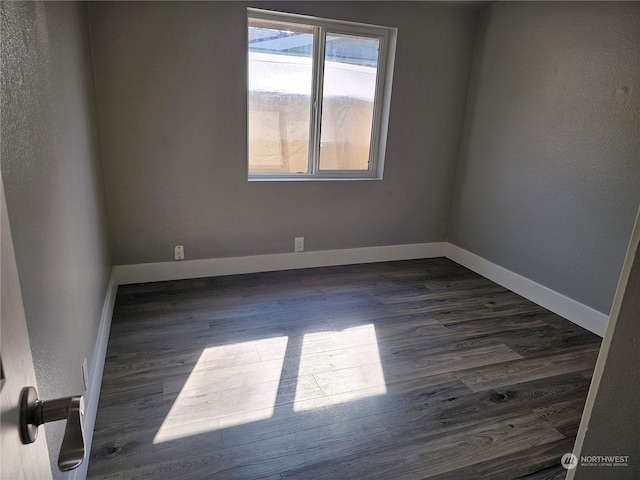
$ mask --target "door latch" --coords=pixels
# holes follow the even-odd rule
[[[58,466],[61,471],[65,472],[76,468],[83,462],[85,454],[85,443],[82,419],[84,412],[84,396],[74,396],[45,401],[39,400],[35,387],[24,387],[21,393],[20,404],[20,429],[22,442],[27,445],[36,441],[39,426],[45,423],[66,419],[66,425],[58,461]]]

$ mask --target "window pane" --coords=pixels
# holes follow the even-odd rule
[[[249,43],[248,90],[249,126],[249,173],[306,173],[308,169],[308,154],[312,79],[313,27],[288,24],[257,19],[249,19],[248,37]]]
[[[319,169],[324,170],[368,170],[378,58],[379,39],[335,34],[326,34],[326,42],[323,89],[320,158]]]

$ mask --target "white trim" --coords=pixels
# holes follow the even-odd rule
[[[370,247],[347,249],[304,252],[193,260],[114,266],[116,280],[119,285],[126,284],[228,275],[342,265],[380,262],[445,256],[447,242],[413,244]]]
[[[285,23],[294,23],[315,26],[320,26],[333,32],[346,33],[354,33],[364,35],[371,34],[372,30],[377,35],[383,35],[385,31],[389,30],[393,27],[388,27],[372,24],[332,19],[321,17],[270,10],[248,7],[247,10],[247,17]]]
[[[520,295],[578,325],[602,337],[607,327],[608,316],[594,309],[576,301],[538,283],[491,262],[479,256],[450,243],[446,254],[448,258],[465,267]]]
[[[627,287],[630,274],[640,243],[640,208],[637,213],[634,227],[617,287],[611,311],[610,321],[607,327],[593,374],[592,379],[586,401],[573,450],[574,455],[579,458],[581,454],[586,434],[587,434],[591,417],[609,353],[620,310]],[[569,470],[566,480],[574,480],[576,470]]]
[[[90,381],[85,394],[85,410],[83,418],[83,423],[85,438],[85,458],[83,462],[73,473],[70,477],[71,480],[84,479],[87,477],[87,472],[90,459],[89,456],[91,451],[94,429],[96,420],[103,374],[106,357],[109,335],[118,285],[116,281],[116,274],[115,269],[112,269],[102,310],[99,328],[95,345],[89,376]]]

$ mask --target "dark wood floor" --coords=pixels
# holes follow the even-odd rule
[[[565,473],[558,459],[572,448],[600,344],[600,338],[446,259],[428,259],[123,286],[119,288],[111,330],[88,478],[255,479],[534,479],[562,479]]]

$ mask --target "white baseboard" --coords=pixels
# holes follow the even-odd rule
[[[85,459],[81,465],[70,474],[70,480],[81,480],[86,479],[97,413],[104,367],[106,356],[109,335],[118,286],[114,269],[112,270],[101,315],[100,323],[89,374],[90,381],[85,394],[85,411],[83,419],[83,423],[85,436]]]
[[[428,243],[369,247],[348,249],[304,252],[195,260],[127,265],[114,266],[118,285],[227,275],[331,266],[438,257],[446,256],[447,242]]]
[[[446,254],[447,258],[530,300],[539,305],[602,337],[605,332],[609,317],[602,313],[518,274],[506,269],[449,242]]]

